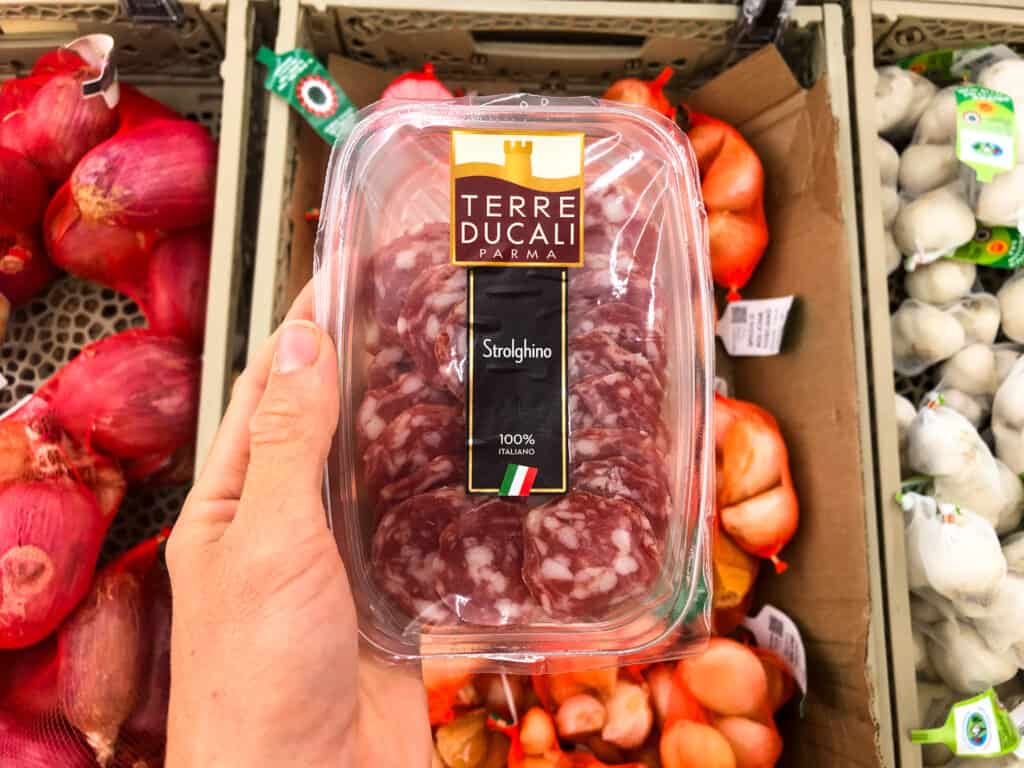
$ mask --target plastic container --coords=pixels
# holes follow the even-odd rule
[[[328,469],[329,511],[348,568],[364,638],[384,655],[397,659],[439,655],[482,657],[501,669],[558,657],[611,653],[652,657],[679,655],[708,634],[708,522],[712,510],[709,426],[713,318],[703,210],[692,151],[676,125],[658,115],[588,98],[554,99],[521,95],[420,104],[384,101],[368,109],[347,142],[333,150],[317,242],[317,318],[338,343],[343,412]]]

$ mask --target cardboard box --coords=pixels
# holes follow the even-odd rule
[[[781,724],[787,750],[781,764],[803,768],[881,765],[876,707],[886,703],[876,700],[875,672],[868,662],[870,604],[868,522],[875,512],[864,488],[871,483],[870,436],[864,433],[863,371],[858,371],[860,314],[851,297],[860,293],[850,276],[858,271],[845,227],[853,222],[844,218],[837,127],[824,78],[809,90],[802,89],[775,48],[765,48],[688,96],[689,105],[735,124],[759,152],[767,172],[766,206],[772,241],[759,270],[743,294],[747,299],[795,294],[798,298],[781,356],[727,360],[734,395],[767,406],[778,418],[789,447],[792,470],[801,503],[801,528],[783,554],[791,569],[781,576],[763,568],[757,598],[785,610],[801,628],[807,651],[809,690],[803,719],[792,705]],[[315,227],[303,218],[306,211],[319,205],[329,152],[326,144],[303,126],[300,132],[290,214],[294,226],[287,293],[293,297],[311,274]],[[328,68],[357,106],[371,103],[396,73],[333,55]],[[509,92],[514,82],[465,83],[447,80],[449,86],[464,85],[482,93]]]

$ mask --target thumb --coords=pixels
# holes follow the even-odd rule
[[[239,506],[239,517],[268,517],[294,521],[315,516],[317,522],[323,522],[322,493],[323,469],[338,422],[339,404],[336,355],[331,339],[315,324],[302,320],[292,320],[283,325],[278,336],[273,365],[263,395],[249,423],[249,462]]]

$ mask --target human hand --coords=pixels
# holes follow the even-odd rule
[[[372,768],[429,766],[431,758],[431,738],[419,669],[389,667],[361,655],[356,618],[349,582],[322,504],[323,469],[338,420],[337,358],[330,338],[312,323],[312,290],[308,285],[281,326],[238,380],[215,443],[168,542],[167,557],[173,588],[172,676],[168,734],[167,768],[221,768],[353,766]]]

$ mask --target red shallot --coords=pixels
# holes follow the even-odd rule
[[[382,101],[392,99],[431,100],[441,100],[453,98],[453,94],[435,75],[434,68],[431,63],[426,63],[421,71],[414,71],[405,73],[397,77],[385,88],[380,97]]]
[[[123,134],[144,124],[155,120],[172,119],[185,119],[168,106],[146,95],[136,88],[123,83],[119,85],[120,95],[117,110],[119,119],[118,134]]]
[[[200,364],[181,339],[159,335],[147,330],[134,330],[120,333],[89,345],[36,393],[35,397],[48,404],[50,412],[64,428],[89,448],[119,459],[136,459],[161,454],[170,455],[192,441],[196,426]]]
[[[0,147],[8,148],[20,154],[25,154],[25,132],[26,109],[40,88],[48,81],[49,77],[32,76],[23,78],[16,78],[6,81],[0,88]]]
[[[33,164],[21,154],[10,149],[0,147],[0,231],[15,231],[27,229],[41,222],[48,198],[47,181]]]
[[[14,307],[24,304],[48,286],[58,274],[56,269],[46,256],[38,238],[29,230],[5,232],[0,228],[0,291]]]
[[[34,719],[59,713],[59,700],[57,688],[57,677],[58,663],[56,637],[51,637],[43,642],[25,649],[0,652],[0,712],[17,715],[27,719]]]
[[[86,594],[105,533],[111,519],[100,512],[92,496],[85,487],[72,481],[54,479],[49,481],[15,482],[0,490],[0,649],[24,648],[40,641],[52,632]]]
[[[156,120],[119,135],[95,148],[80,161],[71,177],[72,194],[83,215],[91,221],[104,221],[135,229],[182,229],[205,225],[212,219],[215,191],[216,147],[207,130],[200,124],[184,120]]]
[[[24,107],[22,146],[24,154],[36,164],[51,181],[61,182],[69,176],[77,163],[87,152],[113,134],[117,120],[116,114],[99,95],[86,97],[82,91],[83,83],[98,76],[98,71],[72,52],[65,51],[60,54],[64,63],[62,70],[51,75]]]
[[[47,251],[57,266],[78,277],[105,285],[125,294],[140,304],[144,294],[150,253],[158,236],[154,231],[138,231],[84,218],[71,195],[70,185],[65,184],[54,196],[46,212],[43,230]]]
[[[65,716],[85,737],[102,767],[108,765],[112,759],[121,727],[138,703],[146,655],[144,581],[156,564],[159,547],[168,535],[166,531],[155,538],[142,543],[100,571],[87,597],[60,629],[58,639],[60,657],[58,679],[61,706]]]
[[[95,768],[95,763],[88,749],[70,727],[60,721],[41,723],[29,723],[0,711],[0,764],[7,768]]]
[[[158,243],[154,248],[150,261],[147,288],[142,308],[150,328],[156,332],[178,337],[186,341],[191,349],[197,353],[202,351],[210,257],[210,235],[205,227],[172,234]]]

